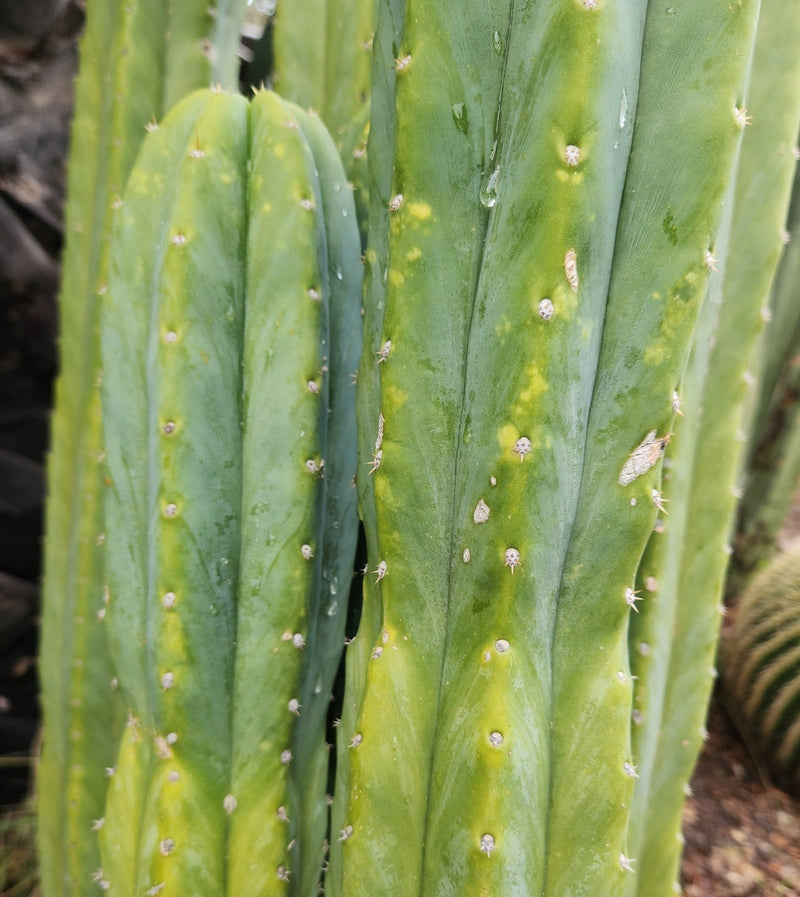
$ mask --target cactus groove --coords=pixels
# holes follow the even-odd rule
[[[331,601],[333,579],[350,573],[355,544],[354,453],[326,466],[330,398],[351,429],[355,395],[346,369],[359,345],[360,256],[353,204],[335,149],[320,125],[273,94],[262,91],[249,106],[243,98],[205,91],[184,100],[147,141],[130,178],[115,236],[111,285],[103,308],[104,410],[111,487],[107,495],[109,567],[108,623],[121,689],[130,713],[102,831],[103,875],[119,893],[267,894],[314,893],[322,860],[322,825],[301,822],[308,805],[325,806],[324,717],[339,651],[306,660],[305,645],[329,637],[340,646],[343,616]],[[294,746],[295,720],[308,714],[300,750]],[[328,321],[331,308],[340,320],[333,332]],[[324,536],[325,516],[335,524]],[[329,233],[334,214],[338,235]]]

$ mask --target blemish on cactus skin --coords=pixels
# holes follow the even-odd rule
[[[629,484],[652,468],[662,456],[669,440],[669,435],[662,437],[657,437],[655,428],[648,432],[642,441],[628,457],[622,468],[618,480],[619,484],[624,486]]]
[[[166,504],[164,510],[165,516],[169,518],[173,518],[177,515],[178,511],[177,504],[172,502]]]
[[[159,847],[160,853],[164,856],[168,856],[173,852],[175,847],[175,843],[174,839],[170,838],[165,838],[160,842]]]
[[[490,475],[490,485],[494,488],[497,484],[497,480],[496,476],[492,475],[491,477]]]
[[[223,807],[225,811],[228,815],[232,814],[238,805],[238,801],[234,795],[229,793],[223,800]]]
[[[545,321],[551,320],[554,314],[554,305],[550,298],[543,298],[538,305],[538,315]]]
[[[388,568],[385,560],[379,561],[379,563],[375,571],[372,572],[376,575],[376,582],[381,580],[385,577]]]
[[[168,344],[173,344],[177,341],[178,337],[175,331],[170,330],[165,332],[164,337],[164,342]]]
[[[477,504],[473,513],[473,520],[475,524],[481,524],[487,522],[490,516],[490,509],[483,499],[480,499]]]
[[[501,746],[504,740],[503,735],[497,731],[492,731],[489,736],[489,741],[492,746],[496,748]]]
[[[376,353],[379,357],[377,363],[379,364],[384,362],[387,360],[392,348],[392,344],[391,340],[387,340],[382,346],[380,350]]]
[[[471,559],[471,553],[469,549],[465,548],[462,554],[462,559],[464,563],[469,563]]]
[[[183,246],[187,241],[187,236],[181,233],[177,233],[170,238],[170,242],[174,245],[179,246]]]
[[[519,456],[521,463],[525,458],[532,450],[532,443],[528,437],[523,436],[518,438],[512,448],[513,453]]]
[[[495,643],[495,648],[498,653],[504,653],[508,651],[510,646],[509,642],[505,639],[498,639]]]
[[[575,249],[569,249],[565,255],[564,264],[564,269],[567,280],[573,293],[577,293],[579,282],[577,267],[577,255]]]
[[[168,781],[172,783],[177,782],[180,778],[180,774],[177,770],[173,770],[168,773]]]
[[[577,166],[580,160],[580,150],[578,146],[574,145],[569,145],[565,147],[564,156],[565,160],[570,167],[574,167]]]
[[[504,558],[505,565],[511,569],[512,574],[517,566],[521,566],[520,553],[516,548],[509,548],[505,551]]]
[[[174,686],[175,680],[174,674],[171,672],[167,672],[162,675],[161,680],[161,685],[164,690],[170,689]]]
[[[381,448],[384,434],[384,428],[385,420],[381,412],[379,413],[378,420],[377,432],[374,449],[376,454],[378,453]]]
[[[645,579],[645,587],[647,591],[652,592],[657,591],[658,587],[658,583],[655,577],[650,576]]]
[[[172,421],[168,421],[162,426],[163,433],[167,435],[171,435],[175,432],[176,428],[176,424]]]
[[[496,848],[495,838],[490,834],[487,833],[482,836],[480,840],[480,851],[486,853],[487,857],[491,856],[491,854]]]

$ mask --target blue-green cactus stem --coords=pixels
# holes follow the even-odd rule
[[[120,683],[131,713],[103,831],[103,874],[120,893],[313,894],[320,876],[326,820],[325,713],[342,646],[345,606],[332,601],[339,576],[346,595],[356,538],[353,427],[355,393],[348,369],[360,344],[359,304],[361,265],[353,202],[335,147],[318,122],[271,93],[260,92],[249,106],[242,98],[203,91],[182,102],[147,142],[129,180],[114,244],[115,265],[104,313],[103,349],[108,371],[104,386],[111,486],[108,499],[110,567],[108,618]],[[329,326],[331,306],[340,320]],[[139,818],[130,837],[132,812]]]
[[[631,628],[630,643],[636,690],[633,756],[638,772],[630,837],[640,861],[640,870],[628,893],[642,896],[668,894],[678,872],[681,849],[679,838],[684,791],[704,737],[703,724],[713,682],[715,645],[719,626],[721,591],[730,552],[729,539],[738,496],[748,359],[764,321],[762,313],[780,254],[794,163],[790,150],[800,122],[800,75],[797,50],[800,25],[787,26],[782,3],[762,0],[747,98],[746,126],[736,168],[728,193],[723,229],[715,247],[712,274],[681,393],[683,397],[673,439],[667,451],[671,464],[663,482],[665,491],[674,498],[675,514],[661,521],[644,558],[637,581],[643,601]],[[786,79],[785,92],[776,91],[773,64],[796,75]]]

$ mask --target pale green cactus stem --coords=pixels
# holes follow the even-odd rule
[[[358,214],[365,235],[368,195],[366,157],[372,72],[372,48],[378,2],[372,0],[278,0],[273,40],[275,61],[275,88],[288,99],[317,113],[330,131],[339,150],[349,178],[354,183]]]
[[[326,785],[325,713],[342,643],[343,615],[331,600],[335,578],[351,574],[355,542],[354,453],[348,446],[329,462],[328,450],[340,450],[342,425],[352,433],[355,396],[348,369],[359,346],[360,253],[353,204],[335,148],[319,124],[272,93],[259,93],[250,106],[240,97],[200,91],[180,104],[148,140],[130,178],[114,241],[114,262],[103,327],[105,425],[112,484],[108,494],[109,624],[120,686],[132,715],[110,791],[102,838],[103,880],[121,894],[315,894],[322,864]],[[329,407],[342,419],[329,428]],[[317,643],[335,643],[310,656]],[[329,306],[340,320],[329,327]]]
[[[760,338],[749,367],[756,380],[749,396],[745,416],[747,443],[745,469],[743,473],[744,493],[739,507],[733,555],[726,585],[728,595],[736,595],[760,566],[767,562],[775,551],[778,534],[786,518],[800,479],[800,369],[796,363],[800,348],[800,305],[798,289],[800,282],[800,179],[796,171],[792,202],[783,239],[787,241],[773,285],[770,303],[762,310],[769,323]],[[796,145],[789,150],[795,156],[798,152]]]
[[[100,499],[105,475],[98,386],[101,378],[97,318],[99,298],[108,287],[108,236],[128,172],[145,133],[145,125],[164,110],[164,103],[198,85],[235,76],[235,60],[221,61],[238,30],[242,2],[228,3],[211,17],[206,4],[193,0],[168,6],[161,2],[98,2],[88,1],[72,131],[65,231],[67,235],[60,303],[60,366],[52,428],[44,566],[40,675],[44,721],[43,750],[37,776],[40,862],[44,897],[97,893],[90,876],[99,868],[99,848],[92,830],[101,827],[107,780],[104,769],[112,767],[121,706],[112,692],[113,676],[102,623],[103,605],[104,524]],[[208,57],[218,55],[218,64],[211,65]]]
[[[777,0],[762,0],[745,111],[740,99],[744,132],[735,174],[728,192],[724,227],[708,263],[714,267],[685,378],[675,403],[680,412],[667,453],[671,463],[664,479],[664,492],[673,499],[670,516],[659,520],[637,577],[638,613],[631,622],[630,645],[635,685],[633,756],[637,777],[629,840],[639,860],[638,873],[627,893],[648,897],[669,894],[678,873],[681,852],[680,829],[685,790],[705,734],[703,725],[714,678],[714,657],[721,610],[722,586],[731,548],[728,544],[739,491],[737,482],[744,443],[741,435],[748,360],[764,321],[762,314],[780,254],[794,164],[791,148],[800,122],[800,21],[787,23],[784,6]],[[780,72],[781,90],[776,89],[776,72]]]

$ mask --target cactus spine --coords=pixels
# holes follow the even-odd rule
[[[260,93],[249,107],[243,98],[201,91],[181,103],[147,142],[131,175],[115,236],[111,284],[103,310],[104,410],[111,487],[107,497],[110,600],[107,619],[123,697],[131,715],[111,789],[102,836],[103,877],[121,893],[265,894],[315,893],[322,857],[320,810],[309,823],[302,821],[309,806],[323,807],[327,760],[324,744],[325,711],[339,651],[307,658],[304,646],[331,638],[340,647],[344,620],[333,602],[334,580],[351,570],[355,539],[354,452],[326,465],[330,399],[341,417],[331,439],[353,426],[354,389],[338,383],[358,346],[359,245],[354,210],[335,149],[316,122],[270,93]],[[293,742],[296,714],[304,721],[301,745]],[[339,323],[329,327],[329,303]]]
[[[671,464],[663,482],[676,512],[658,523],[639,571],[637,586],[643,599],[631,627],[630,644],[636,690],[633,753],[638,772],[629,840],[640,859],[639,873],[628,892],[646,897],[669,893],[679,869],[681,811],[685,798],[683,787],[692,772],[704,735],[703,722],[715,675],[714,660],[722,586],[730,550],[728,544],[738,494],[747,363],[763,322],[762,312],[779,258],[794,164],[790,149],[800,123],[800,22],[786,23],[784,5],[774,0],[762,0],[746,106],[754,121],[746,127],[726,203],[726,220],[713,252],[717,256],[682,388],[682,417],[675,422],[673,439],[667,451]],[[781,90],[776,92],[772,65],[788,74]]]
[[[113,765],[115,722],[121,710],[109,687],[113,676],[104,633],[97,616],[103,613],[104,524],[101,498],[104,477],[99,390],[98,304],[108,281],[108,238],[114,213],[148,121],[161,114],[165,105],[191,88],[215,81],[230,82],[235,61],[225,49],[238,34],[239,0],[222,4],[213,18],[204,3],[186,0],[169,8],[161,2],[89,2],[76,93],[66,217],[67,238],[60,306],[61,362],[52,427],[43,588],[43,621],[40,651],[44,725],[43,749],[37,775],[40,860],[43,892],[48,897],[96,892],[90,876],[99,867],[99,850],[91,829],[101,824],[107,781],[103,769]],[[211,64],[208,57],[217,55],[218,64]]]

